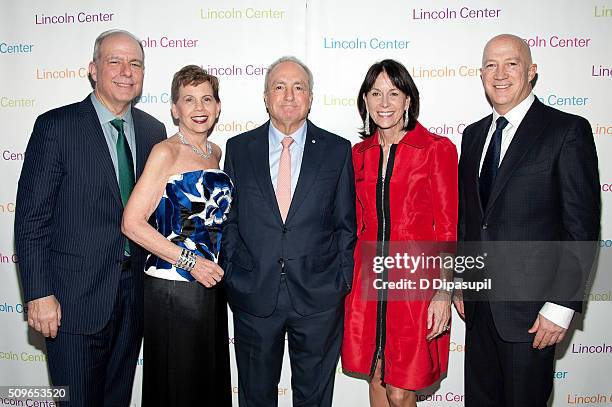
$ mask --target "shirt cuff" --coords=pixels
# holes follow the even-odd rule
[[[574,314],[574,310],[551,302],[546,302],[543,306],[539,312],[539,314],[557,325],[562,327],[568,329]]]

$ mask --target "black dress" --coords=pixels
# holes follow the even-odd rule
[[[176,268],[168,262],[151,255],[145,265],[144,304],[144,315],[143,406],[231,406],[232,400],[231,390],[226,296],[222,282],[211,288],[205,287],[184,270]],[[221,238],[221,228],[231,205],[233,186],[228,176],[222,170],[197,170],[169,177],[165,192],[155,213],[158,231],[172,242],[214,262],[218,262]]]

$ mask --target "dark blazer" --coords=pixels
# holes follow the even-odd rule
[[[18,186],[15,222],[15,241],[25,302],[53,294],[59,301],[62,311],[61,330],[70,333],[88,334],[100,331],[107,323],[116,300],[124,249],[124,237],[120,228],[123,208],[115,171],[98,117],[88,94],[83,101],[51,110],[38,117],[26,150],[24,162]],[[154,145],[167,137],[164,124],[140,110],[132,108],[136,142],[136,179],[140,176],[149,153]],[[144,270],[145,250],[131,243],[132,270]],[[138,273],[138,287],[142,285],[142,273]],[[142,297],[142,289],[137,289],[137,295]]]
[[[281,273],[284,265],[288,288],[294,308],[301,314],[308,315],[328,309],[341,303],[352,282],[354,244],[356,239],[355,194],[350,142],[317,127],[308,121],[303,157],[299,178],[285,224],[282,220],[270,176],[268,132],[269,122],[256,129],[232,138],[226,144],[225,170],[234,182],[236,193],[228,219],[223,231],[222,250],[224,259],[225,279],[230,305],[257,316],[266,317],[275,310]]]
[[[486,137],[492,121],[492,114],[465,128],[463,135],[459,168],[460,186],[460,206],[459,239],[468,242],[514,241],[537,242],[557,242],[596,241],[599,235],[601,210],[597,154],[590,125],[584,118],[559,111],[543,104],[536,98],[517,130],[501,164],[486,208],[482,208],[479,192],[479,167]],[[530,301],[490,301],[491,309],[496,327],[502,338],[512,342],[528,342],[533,340],[533,335],[527,333],[543,304],[554,291],[558,297],[549,300],[579,312],[583,309],[581,299],[584,292],[584,276],[592,265],[594,250],[581,257],[559,248],[551,256],[550,245],[530,244],[520,248],[521,256],[530,260],[514,269],[509,266],[518,262],[512,258],[504,259],[504,271],[494,270],[493,286],[505,290],[526,290]],[[470,327],[473,319],[474,303],[466,301],[466,322]],[[574,291],[571,296],[561,299],[571,286]],[[473,293],[466,291],[466,300],[473,299]],[[499,251],[497,256],[504,256],[504,251]],[[495,258],[486,263],[495,264]]]

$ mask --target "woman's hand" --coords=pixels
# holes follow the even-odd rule
[[[203,285],[208,288],[212,287],[218,283],[223,278],[224,272],[222,268],[217,264],[211,261],[197,255],[195,265],[190,274],[199,282]]]
[[[439,290],[433,297],[428,307],[427,316],[427,327],[429,332],[426,338],[427,340],[431,340],[449,330],[450,328],[449,324],[451,315],[451,311],[450,307],[451,303],[451,293],[444,290]]]

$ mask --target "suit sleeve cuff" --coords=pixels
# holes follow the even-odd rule
[[[574,310],[551,302],[546,302],[543,306],[539,312],[539,314],[557,325],[562,327],[568,329],[574,314]]]

